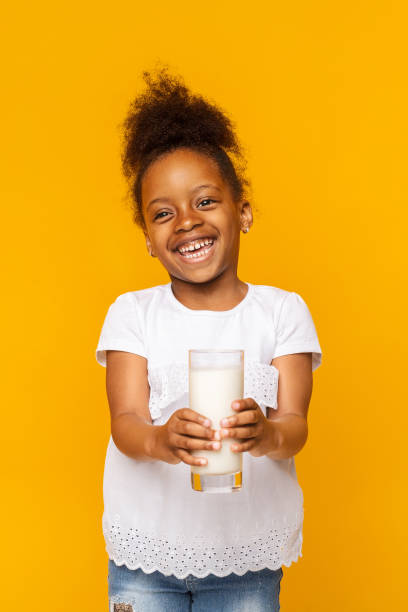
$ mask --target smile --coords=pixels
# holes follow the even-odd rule
[[[177,250],[177,254],[187,263],[197,263],[205,261],[209,259],[213,253],[215,249],[214,242],[215,244],[215,239],[204,239],[200,241],[196,241]]]

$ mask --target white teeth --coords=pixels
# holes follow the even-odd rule
[[[201,258],[209,252],[209,249],[205,249],[202,253],[193,253],[186,255],[185,254],[185,258]]]
[[[205,240],[201,242],[197,242],[189,246],[183,247],[181,247],[178,249],[180,253],[184,253],[189,251],[193,251],[203,247],[207,245],[212,245],[213,243],[213,239],[205,239]]]

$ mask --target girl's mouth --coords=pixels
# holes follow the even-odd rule
[[[176,251],[178,257],[182,259],[186,263],[191,264],[195,264],[206,261],[212,256],[215,249],[215,243],[216,239],[212,238],[210,239],[205,239],[197,241],[185,247],[181,247],[183,251],[182,253],[178,248]]]

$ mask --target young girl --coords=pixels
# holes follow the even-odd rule
[[[184,83],[160,70],[155,79],[146,71],[147,91],[135,98],[124,124],[123,169],[132,187],[135,220],[143,231],[149,255],[157,258],[170,275],[170,283],[122,293],[109,307],[96,351],[97,362],[106,367],[106,386],[111,415],[111,432],[105,464],[103,529],[109,560],[108,580],[110,612],[190,611],[261,612],[278,611],[282,568],[301,557],[303,509],[303,495],[296,476],[294,456],[304,445],[308,436],[307,413],[312,391],[312,372],[321,364],[321,351],[313,320],[305,302],[297,293],[267,285],[258,285],[240,280],[237,275],[240,233],[248,233],[253,221],[251,206],[245,196],[246,180],[243,173],[243,157],[229,119],[218,107],[189,92]],[[218,424],[189,408],[188,381],[188,349],[245,349],[244,398],[231,403],[236,415]],[[190,466],[206,464],[197,451],[218,451],[223,438],[235,439],[232,452],[243,453],[243,487],[238,492],[209,494],[192,490],[190,482]]]

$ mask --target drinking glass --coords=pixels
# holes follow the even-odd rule
[[[244,388],[244,350],[208,350],[190,349],[189,354],[189,407],[211,420],[213,429],[221,429],[220,422],[222,418],[237,414],[230,406],[234,400],[243,398]],[[220,450],[198,450],[192,451],[193,455],[207,458],[207,464],[203,466],[191,466],[191,482],[193,490],[205,492],[230,492],[238,490],[242,487],[242,453],[233,452],[230,447],[236,440],[227,438],[222,440]]]

